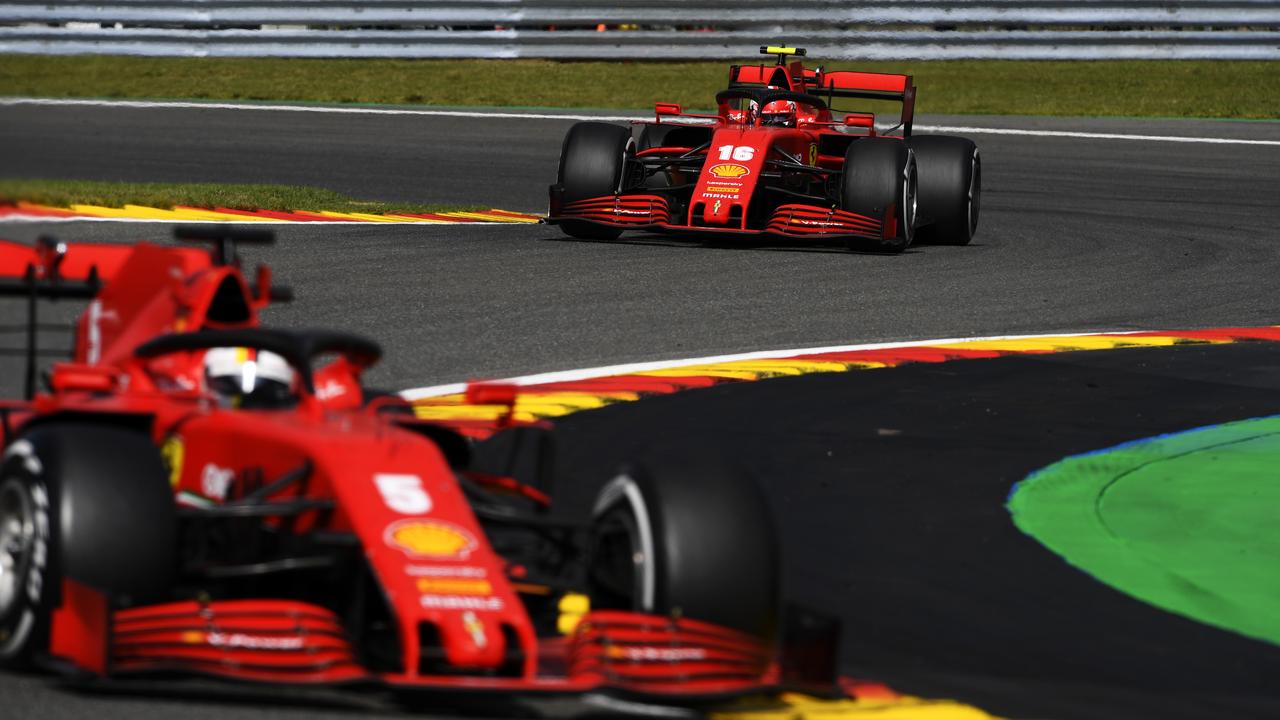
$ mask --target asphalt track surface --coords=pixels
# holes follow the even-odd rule
[[[918,695],[959,698],[1006,717],[1101,718],[1201,718],[1280,717],[1280,648],[1156,610],[1075,570],[1015,527],[1003,505],[1014,483],[1063,457],[1201,425],[1275,414],[1280,407],[1280,343],[1104,351],[903,366],[894,370],[806,376],[691,391],[570,417],[560,422],[565,483],[588,488],[620,463],[660,446],[667,452],[698,452],[734,458],[762,481],[779,523],[787,597],[796,602],[837,611],[844,625],[845,669]]]
[[[1280,266],[1274,246],[1280,221],[1280,147],[1194,144],[976,135],[985,162],[982,228],[970,247],[920,247],[898,257],[850,254],[837,247],[792,246],[714,247],[640,234],[616,243],[576,242],[547,227],[292,227],[280,229],[281,246],[246,256],[274,263],[278,276],[298,286],[300,301],[272,318],[289,324],[330,324],[362,330],[385,343],[389,359],[374,381],[403,387],[567,368],[774,348],[873,341],[1080,330],[1254,324],[1275,321],[1274,279]],[[88,107],[0,107],[0,154],[4,175],[119,180],[310,183],[373,199],[477,202],[514,210],[541,210],[568,121]],[[1280,123],[925,118],[925,122],[1170,135],[1280,139]],[[75,225],[55,228],[64,237],[155,237],[164,226]],[[7,234],[28,237],[47,229],[20,227]]]
[[[819,247],[719,247],[640,236],[614,243],[573,242],[545,227],[287,227],[277,247],[244,253],[267,262],[298,289],[298,303],[271,312],[274,323],[355,328],[383,341],[389,355],[372,382],[401,387],[605,364],[795,346],[1037,332],[1272,324],[1277,320],[1280,147],[976,135],[985,162],[982,228],[970,248],[922,247],[895,258]],[[818,606],[846,600],[845,668],[919,693],[953,695],[1002,713],[1033,717],[1275,716],[1275,650],[1149,610],[1083,578],[1013,530],[1001,501],[1019,475],[1069,453],[1199,424],[1275,412],[1274,361],[1205,359],[1172,369],[1128,367],[1135,361],[1061,357],[839,375],[709,390],[566,419],[572,483],[584,483],[631,450],[634,435],[738,449],[776,480],[769,486],[784,531],[790,594]],[[567,121],[311,114],[213,110],[0,107],[0,152],[5,176],[313,184],[373,199],[478,202],[513,210],[541,210]],[[926,118],[935,123],[1280,140],[1280,124],[1165,121]],[[0,695],[41,716],[147,717],[173,714],[174,704],[146,699],[86,699],[35,679],[4,677]],[[77,224],[5,226],[3,235],[22,240],[51,230],[68,239],[157,237],[164,225]],[[191,703],[182,712],[193,717],[293,717],[295,708]],[[1078,381],[1091,372],[1116,386],[1086,411]],[[911,430],[895,448],[861,433],[872,426]],[[1258,366],[1245,382],[1220,380],[1237,361]],[[1186,356],[1181,350],[1105,353],[1118,358]],[[1061,444],[1025,435],[1037,426],[1071,436]],[[1083,631],[1098,626],[1114,634],[1095,644]],[[983,423],[990,409],[1009,423]],[[1031,566],[1043,582],[1022,582]]]

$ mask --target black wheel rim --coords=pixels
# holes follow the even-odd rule
[[[641,610],[640,599],[645,558],[640,550],[639,532],[634,516],[624,507],[616,507],[603,515],[597,522],[589,574],[593,607],[609,609]]]

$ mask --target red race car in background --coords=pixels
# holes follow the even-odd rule
[[[872,248],[899,253],[918,239],[945,244],[968,244],[977,230],[982,166],[973,141],[951,136],[911,136],[916,91],[910,75],[805,69],[802,62],[785,63],[787,57],[806,54],[803,49],[770,46],[760,52],[779,56],[776,66],[731,66],[729,88],[716,94],[717,115],[686,114],[678,104],[657,103],[655,123],[645,123],[637,141],[627,128],[603,122],[575,123],[564,140],[556,184],[551,186],[548,222],[574,237],[611,240],[629,228],[675,234],[840,239],[855,249]],[[872,113],[834,109],[835,99],[898,101],[903,109],[893,135],[879,133]],[[682,118],[703,121],[701,126],[678,121]]]
[[[342,332],[262,328],[257,312],[289,294],[261,267],[250,284],[241,271],[235,243],[270,241],[270,236],[214,230],[197,233],[214,248],[0,242],[0,293],[27,301],[30,339],[36,337],[36,301],[72,297],[90,301],[77,323],[73,361],[53,364],[42,391],[1,405],[4,451],[0,474],[0,665],[49,667],[108,678],[167,671],[291,685],[347,683],[405,691],[613,692],[676,703],[788,686],[833,690],[836,631],[832,620],[781,606],[778,589],[778,550],[770,516],[754,482],[705,459],[656,456],[624,468],[591,495],[587,517],[567,517],[552,498],[576,489],[552,487],[545,426],[506,427],[478,447],[452,429],[418,420],[398,397],[366,397],[359,376],[380,357],[375,342]],[[477,402],[514,403],[511,387],[474,385],[469,392]]]

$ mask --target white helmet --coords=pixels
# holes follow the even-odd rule
[[[294,388],[297,374],[284,358],[274,352],[241,347],[223,347],[206,350],[204,364],[206,389],[223,399],[233,408],[270,408],[287,407],[293,405],[297,398]]]

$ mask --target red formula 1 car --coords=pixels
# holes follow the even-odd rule
[[[779,611],[777,548],[770,517],[755,485],[702,460],[637,463],[591,492],[583,518],[557,513],[548,472],[532,472],[522,482],[510,468],[545,467],[546,428],[510,427],[477,447],[447,428],[419,421],[397,397],[367,398],[358,378],[381,354],[376,343],[345,333],[262,329],[256,315],[269,301],[287,297],[262,268],[251,285],[241,273],[234,242],[265,238],[213,232],[214,248],[0,243],[0,293],[26,299],[33,324],[37,299],[80,296],[90,303],[78,322],[73,362],[55,364],[46,377],[47,391],[2,405],[4,452],[0,473],[0,665],[41,664],[107,678],[167,671],[278,683],[346,683],[405,691],[610,692],[680,702],[791,685],[833,687],[835,629],[815,616]],[[502,386],[474,386],[478,397],[509,394]]]
[[[840,239],[855,249],[869,247],[901,252],[918,236],[935,243],[968,244],[977,228],[981,186],[979,154],[973,142],[959,137],[911,135],[915,94],[911,76],[860,72],[807,70],[801,62],[785,64],[786,57],[806,54],[802,48],[762,47],[762,53],[778,55],[777,66],[731,66],[729,88],[716,94],[717,115],[685,114],[679,105],[658,103],[656,122],[646,123],[637,141],[626,128],[602,122],[580,122],[570,129],[563,144],[557,184],[551,187],[548,222],[579,238],[612,239],[628,228],[676,234]],[[845,98],[901,102],[900,135],[879,135],[871,113],[835,110],[833,101]],[[679,117],[713,122],[709,126],[680,123]]]

